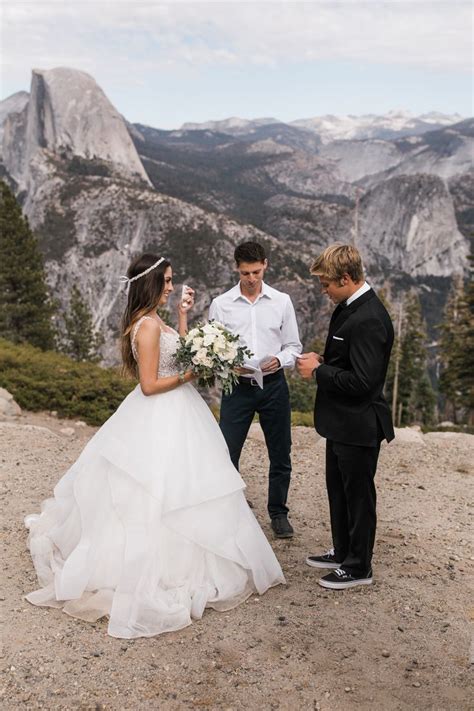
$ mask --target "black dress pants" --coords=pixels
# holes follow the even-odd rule
[[[270,461],[268,497],[268,511],[271,518],[288,513],[287,500],[291,474],[291,413],[288,386],[282,370],[264,377],[263,389],[251,384],[250,379],[241,378],[231,395],[223,395],[220,414],[220,427],[228,446],[233,465],[238,469],[241,452],[255,413],[259,414],[260,424],[263,431]]]
[[[376,491],[374,482],[380,446],[366,447],[345,444],[327,439],[326,448],[326,481],[329,503],[332,534],[336,560],[341,563],[342,567],[353,575],[364,576],[370,569],[376,529]]]

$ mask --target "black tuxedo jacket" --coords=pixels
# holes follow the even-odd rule
[[[363,446],[376,446],[382,439],[393,440],[394,434],[390,409],[383,395],[383,387],[394,337],[393,327],[389,314],[371,288],[347,307],[338,306],[333,313],[324,352],[324,363],[316,369],[317,392],[315,404],[315,427],[318,433],[325,438],[347,444]]]

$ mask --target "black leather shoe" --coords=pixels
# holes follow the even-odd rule
[[[294,536],[294,531],[285,514],[280,514],[282,515],[277,516],[271,520],[271,526],[277,538],[290,538]]]

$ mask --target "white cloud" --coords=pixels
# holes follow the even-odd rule
[[[463,71],[469,70],[471,47],[471,8],[469,2],[416,0],[366,1],[360,0],[297,2],[245,2],[176,2],[166,4],[144,0],[99,0],[91,3],[86,0],[3,0],[3,71],[21,73],[32,67],[74,66],[95,74],[107,72],[111,77],[165,68],[220,66],[276,66],[280,64],[339,60]]]

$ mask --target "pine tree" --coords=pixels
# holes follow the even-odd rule
[[[400,317],[400,308],[396,317],[394,316],[395,312],[395,308],[389,299],[387,291],[384,287],[377,291],[378,297],[387,310],[392,320],[395,331],[395,335],[385,381],[384,390],[384,394],[388,402],[392,409],[392,416],[395,420],[395,412],[397,399],[398,383],[399,357],[400,357],[399,344],[400,339],[397,336],[397,328]]]
[[[445,308],[443,321],[441,325],[440,356],[441,367],[440,388],[451,407],[451,416],[455,424],[460,417],[467,416],[470,420],[469,413],[474,407],[474,287],[472,280],[465,288],[462,278],[458,277],[454,282]]]
[[[4,181],[0,181],[0,332],[3,337],[16,343],[27,342],[44,350],[55,348],[55,342],[52,318],[54,311],[45,280],[44,264],[37,240],[29,227],[27,219],[23,215],[13,193]]]
[[[415,384],[409,406],[413,421],[421,423],[425,425],[432,426],[435,421],[436,404],[437,399],[430,380],[428,373],[425,369],[420,379]]]
[[[472,275],[474,260],[474,254],[469,255],[470,269],[470,278],[464,292],[460,322],[463,345],[459,352],[456,365],[458,369],[461,394],[461,402],[466,411],[467,419],[470,424],[472,424],[474,413],[474,281]]]
[[[398,425],[409,425],[415,422],[423,424],[433,424],[436,398],[427,372],[427,337],[426,328],[422,318],[420,302],[415,293],[409,293],[405,299],[401,333],[398,384],[398,411],[395,415],[395,420]]]
[[[104,341],[102,335],[95,330],[93,324],[92,315],[78,288],[75,284],[72,289],[71,295],[69,312],[64,316],[65,328],[66,330],[63,349],[70,357],[77,361],[82,361],[97,362],[101,360],[101,356],[100,349]]]

